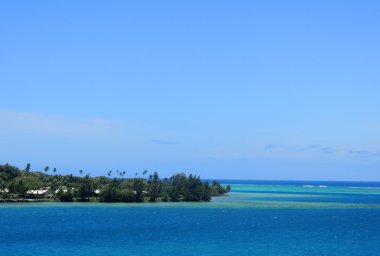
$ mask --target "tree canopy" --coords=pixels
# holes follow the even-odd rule
[[[210,201],[213,196],[217,196],[225,194],[230,191],[230,186],[224,187],[217,181],[213,181],[210,185],[208,181],[202,181],[199,175],[179,173],[167,178],[160,179],[158,172],[154,172],[147,176],[148,171],[144,170],[140,176],[136,173],[134,178],[124,178],[126,171],[120,171],[114,172],[111,170],[106,172],[106,176],[91,177],[90,175],[81,176],[56,174],[58,169],[54,168],[52,173],[48,174],[49,167],[47,165],[43,171],[31,171],[31,166],[28,162],[26,169],[22,170],[14,166],[8,164],[0,165],[0,197],[4,200],[17,200],[21,199],[38,200],[49,200],[67,202],[77,201],[122,202],[145,202],[170,201],[174,202],[181,201]],[[111,177],[113,172],[116,177]]]

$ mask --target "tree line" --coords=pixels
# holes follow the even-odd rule
[[[7,201],[18,200],[43,200],[69,202],[77,201],[86,202],[90,201],[107,202],[155,202],[160,201],[164,202],[195,201],[210,201],[213,196],[217,196],[225,194],[230,191],[230,186],[222,186],[216,179],[212,182],[200,180],[200,176],[189,174],[179,173],[167,178],[160,178],[158,173],[154,172],[148,175],[146,170],[140,175],[136,172],[133,178],[124,178],[126,171],[108,171],[107,176],[92,177],[88,174],[83,176],[83,170],[79,170],[79,175],[65,175],[57,174],[57,168],[51,168],[47,165],[43,171],[31,171],[31,166],[29,162],[23,170],[8,164],[0,165],[0,198]]]

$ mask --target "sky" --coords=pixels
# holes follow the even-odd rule
[[[59,173],[76,173],[81,169],[92,175],[104,175],[110,170],[126,170],[127,176],[144,170],[157,171],[163,176],[181,172],[200,174],[204,178],[287,180],[345,180],[380,181],[380,1],[272,1],[197,1],[26,1],[10,0],[0,2],[0,164],[9,163],[23,168],[29,162],[35,171],[47,165],[57,168]]]

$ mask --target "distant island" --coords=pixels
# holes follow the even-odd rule
[[[133,178],[124,178],[126,171],[109,171],[106,176],[89,177],[90,175],[83,175],[83,170],[78,171],[79,175],[65,175],[57,174],[57,169],[46,166],[43,171],[31,171],[31,165],[29,162],[23,170],[8,164],[0,165],[0,202],[101,202],[110,203],[115,202],[134,203],[151,202],[178,202],[182,201],[197,202],[210,202],[212,197],[227,194],[230,190],[230,186],[222,186],[218,181],[214,180],[211,184],[207,181],[202,181],[199,176],[191,174],[187,175],[183,173],[173,175],[169,178],[160,178],[157,172],[148,175],[146,170],[141,174],[135,173]]]

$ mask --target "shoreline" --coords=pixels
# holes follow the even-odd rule
[[[0,199],[0,204],[5,203],[44,203],[48,202],[55,203],[91,203],[110,204],[114,203],[123,204],[136,204],[134,203],[141,204],[145,204],[166,203],[209,203],[212,201],[201,201],[203,200],[197,201],[188,201],[184,200],[172,201],[158,201],[152,202],[148,200],[146,200],[142,202],[103,202],[99,200],[92,200],[84,201],[76,200],[69,202],[61,201],[57,199]],[[216,197],[224,197],[229,195],[219,195],[217,196],[213,196]]]

